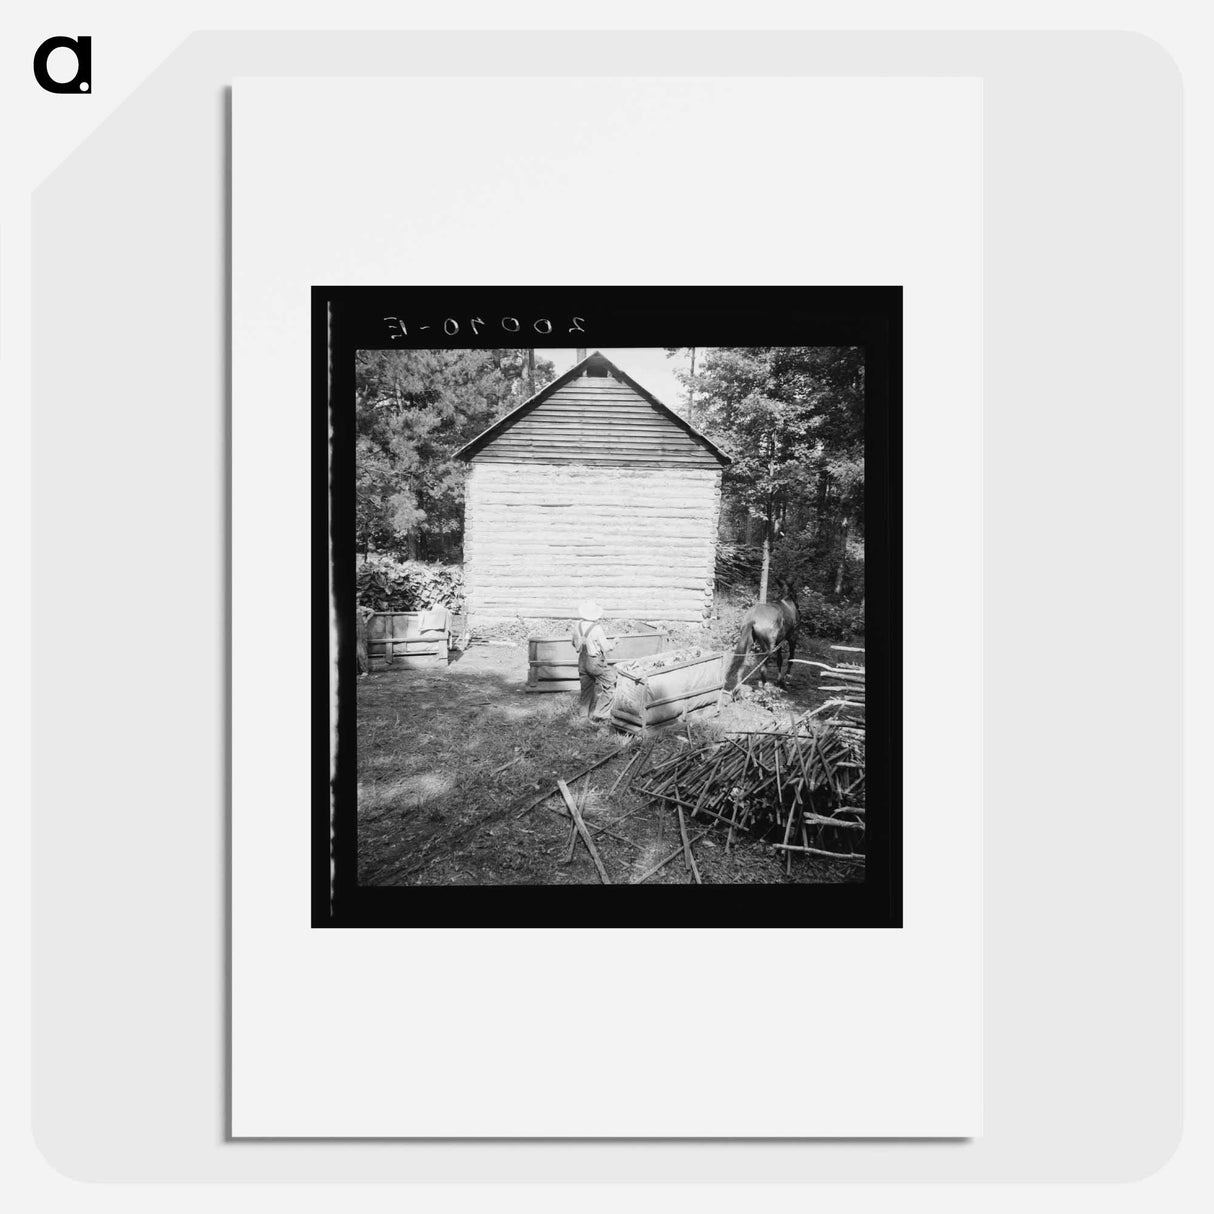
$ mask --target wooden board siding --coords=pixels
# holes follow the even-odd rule
[[[473,618],[538,617],[573,618],[579,600],[592,596],[603,605],[607,617],[659,621],[699,621],[711,610],[721,472],[719,461],[710,455],[711,466],[619,465],[546,461],[533,456],[514,463],[484,457],[507,437],[508,431],[472,460],[466,487],[464,568],[468,612]]]
[[[583,376],[573,379],[526,412],[475,454],[475,462],[506,463],[527,460],[609,466],[682,467],[718,469],[721,461],[707,447],[662,413],[627,385],[612,376]]]

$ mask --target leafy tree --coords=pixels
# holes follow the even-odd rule
[[[365,350],[356,353],[356,532],[359,549],[432,559],[459,556],[463,537],[463,491],[467,468],[453,453],[522,400],[529,389],[524,351],[492,349],[488,350]],[[540,360],[536,365],[536,389],[553,379],[552,363]]]
[[[841,594],[862,543],[864,476],[864,351],[853,347],[718,347],[702,351],[699,374],[683,376],[696,402],[696,424],[733,456],[735,462],[725,472],[723,491],[726,501],[760,526],[762,550],[759,600],[767,599],[773,547],[786,535],[797,542],[782,544],[778,569],[788,580]]]

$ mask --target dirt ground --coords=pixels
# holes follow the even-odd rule
[[[528,693],[526,643],[472,644],[442,669],[379,668],[359,681],[358,714],[359,881],[365,885],[598,883],[597,872],[580,838],[568,862],[569,821],[558,815],[559,795],[519,816],[522,810],[560,777],[567,780],[604,754],[616,756],[571,786],[588,824],[609,829],[595,841],[613,883],[626,883],[643,874],[681,845],[676,817],[637,795],[609,792],[636,749],[637,741],[576,715],[577,694]],[[724,829],[713,829],[693,847],[704,883],[840,882],[859,879],[855,866],[815,857],[796,856],[787,875],[783,858],[763,841],[742,837],[726,853]],[[787,693],[772,689],[725,705],[718,717],[710,707],[692,716],[689,731],[694,744],[729,730],[765,729],[823,701],[814,667],[793,665]],[[656,732],[653,764],[687,746],[687,726]],[[652,883],[687,883],[694,880],[679,857],[647,880]],[[799,639],[797,656],[825,660],[830,642]],[[706,828],[689,822],[693,836]]]

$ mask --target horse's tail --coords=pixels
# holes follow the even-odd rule
[[[745,619],[738,641],[735,646],[725,679],[725,690],[733,690],[737,682],[737,676],[752,645],[753,639],[753,620]]]

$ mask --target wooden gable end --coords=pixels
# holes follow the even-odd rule
[[[519,415],[471,456],[478,462],[537,462],[615,466],[654,466],[718,468],[722,461],[713,450],[630,386],[611,375],[581,375],[571,379]]]

